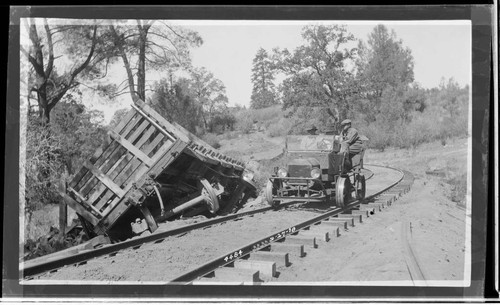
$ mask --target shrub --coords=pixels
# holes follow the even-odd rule
[[[382,151],[386,149],[391,143],[392,132],[385,126],[381,123],[375,122],[365,127],[360,127],[360,133],[366,136],[369,140],[368,144],[370,148],[376,149]]]
[[[235,114],[236,122],[236,129],[242,133],[248,134],[254,127],[254,123],[257,128],[267,128],[271,125],[275,123],[277,118],[283,117],[283,115],[280,104],[266,108],[256,109],[242,109],[238,110]]]
[[[253,119],[250,117],[252,116],[243,116],[239,118],[238,119],[236,125],[236,129],[240,131],[241,133],[248,134],[252,130],[253,126]]]
[[[216,134],[210,133],[206,133],[202,138],[205,142],[214,148],[217,149],[221,147],[221,144],[220,144]]]
[[[266,134],[271,137],[285,136],[289,133],[292,126],[291,122],[285,118],[281,118],[280,120],[274,123],[270,124],[267,128],[267,132]]]

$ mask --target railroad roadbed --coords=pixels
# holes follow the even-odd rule
[[[375,281],[393,280],[412,281],[407,265],[408,244],[417,260],[427,262],[419,267],[427,279],[459,280],[463,278],[463,251],[464,241],[459,238],[464,233],[455,231],[465,229],[465,223],[456,223],[464,218],[465,212],[447,207],[444,212],[443,206],[422,202],[419,193],[422,189],[418,180],[412,191],[388,207],[376,212],[372,217],[363,217],[363,223],[356,222],[347,228],[329,230],[329,236],[315,233],[313,247],[304,246],[305,256],[295,255],[293,251],[289,252],[281,250],[276,252],[289,254],[287,258],[282,257],[283,263],[272,267],[262,264],[263,272],[260,276],[270,284],[277,282],[316,282]],[[268,233],[272,233],[294,225],[324,212],[319,204],[289,205],[277,211],[271,211],[193,231],[183,235],[165,238],[161,243],[149,244],[137,249],[124,250],[115,255],[92,259],[81,265],[61,268],[54,272],[36,276],[25,284],[49,282],[67,283],[88,282],[168,282],[199,265],[252,241]],[[393,170],[380,168],[371,168],[376,175],[367,184],[367,196],[396,180],[397,176]],[[410,240],[401,240],[403,228],[402,224],[411,224]],[[434,233],[440,231],[438,226],[443,227],[448,233],[438,236]],[[434,273],[436,269],[447,273],[446,277]],[[458,248],[452,253],[440,249]],[[422,251],[422,245],[433,249]],[[434,266],[428,266],[429,258]],[[433,218],[441,216],[441,221]],[[341,236],[335,236],[335,232],[339,232]],[[430,241],[431,245],[425,245],[426,241]],[[294,247],[292,243],[288,242],[289,246]],[[303,235],[306,239],[311,237]]]

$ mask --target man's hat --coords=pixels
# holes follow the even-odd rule
[[[346,119],[341,122],[341,126],[348,125],[346,124],[351,124],[351,120],[350,119]]]
[[[311,125],[311,127],[310,128],[305,131],[308,131],[317,130],[316,126],[315,125]]]

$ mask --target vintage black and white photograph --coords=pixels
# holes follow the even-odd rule
[[[472,25],[470,20],[298,20],[149,19],[29,17],[20,19],[20,34],[19,267],[21,285],[119,285],[336,286],[467,287],[471,286],[472,160]]]

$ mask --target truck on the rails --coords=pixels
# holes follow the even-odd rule
[[[120,241],[138,234],[146,229],[153,233],[158,227],[158,223],[181,216],[186,217],[197,215],[204,215],[208,216],[232,212],[242,205],[251,196],[256,196],[256,188],[252,172],[246,169],[244,163],[222,154],[175,122],[169,122],[143,101],[136,99],[132,107],[121,121],[109,133],[109,138],[79,170],[60,192],[65,201],[77,214],[86,233],[91,237],[98,235],[106,235],[113,241]]]
[[[351,157],[346,149],[340,149],[343,144],[340,135],[291,135],[286,137],[283,162],[282,166],[274,167],[274,173],[267,182],[265,194],[267,203],[276,207],[283,201],[320,202],[335,204],[341,208],[352,199],[361,199],[365,197],[366,186],[365,177],[363,173],[363,159],[366,147],[367,138],[362,136],[364,147],[361,152]]]

